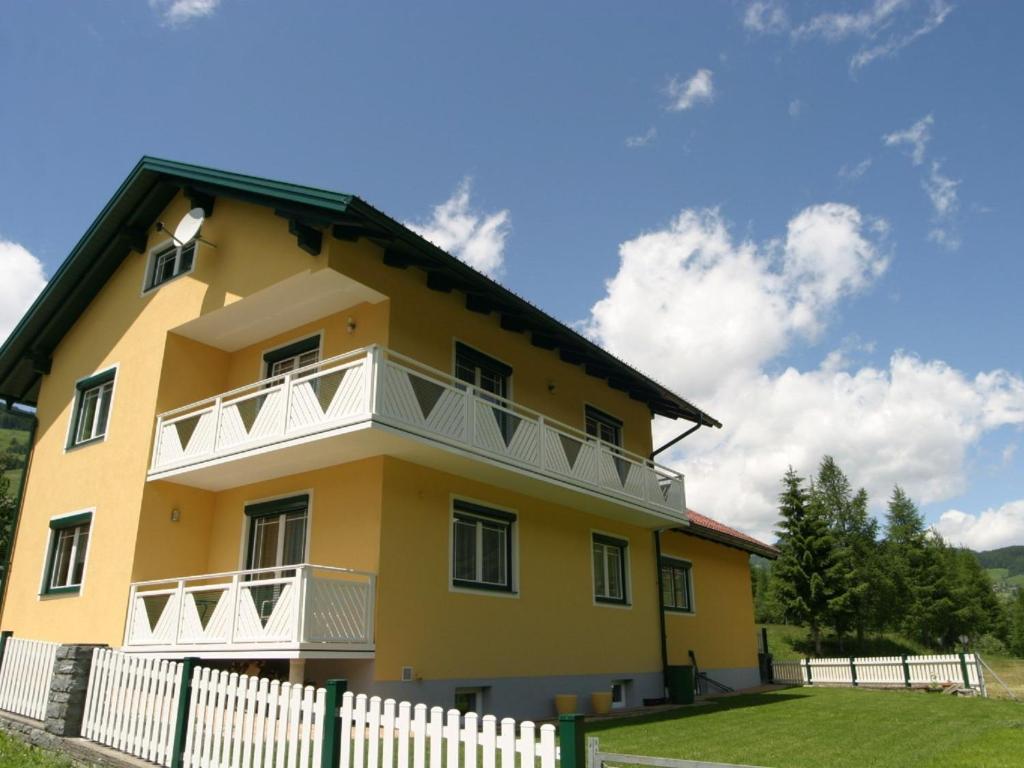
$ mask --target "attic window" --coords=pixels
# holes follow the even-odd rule
[[[178,247],[173,241],[152,249],[150,253],[145,290],[151,290],[177,277],[191,272],[194,265],[196,246],[196,241],[191,241]]]

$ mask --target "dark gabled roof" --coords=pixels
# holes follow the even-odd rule
[[[771,559],[776,559],[779,554],[778,549],[716,520],[691,510],[687,510],[689,525],[686,529],[676,529],[680,532],[724,544]]]
[[[434,245],[356,196],[143,156],[94,221],[0,349],[0,399],[35,405],[41,376],[48,372],[53,350],[131,250],[144,250],[148,230],[179,189],[196,205],[209,209],[218,195],[269,206],[286,219],[300,246],[312,252],[319,252],[324,231],[342,239],[370,238],[383,245],[384,263],[399,268],[415,267],[427,272],[427,287],[442,291],[458,290],[466,295],[466,309],[483,313],[497,313],[505,330],[529,333],[533,345],[557,351],[564,362],[583,365],[588,373],[650,406],[653,413],[720,428],[719,421],[639,372],[529,302]]]

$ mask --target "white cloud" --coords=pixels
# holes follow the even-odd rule
[[[838,176],[842,179],[848,181],[855,181],[863,177],[873,164],[872,158],[867,158],[854,165],[850,166],[844,164],[838,171]]]
[[[793,118],[798,118],[802,111],[803,105],[800,99],[794,99],[790,101],[788,108],[788,114]]]
[[[866,486],[880,504],[898,481],[922,504],[942,500],[964,490],[966,454],[985,432],[1006,424],[1024,424],[1024,381],[998,370],[970,377],[940,361],[921,360],[903,352],[893,354],[886,365],[854,367],[840,350],[824,356],[817,365],[779,369],[779,361],[798,342],[816,338],[844,298],[868,290],[887,267],[886,226],[845,205],[830,203],[809,207],[791,218],[784,238],[761,243],[735,241],[718,211],[684,211],[664,229],[645,233],[621,245],[619,271],[607,284],[607,295],[593,306],[586,331],[602,344],[708,410],[726,424],[723,430],[702,430],[669,452],[666,460],[686,472],[691,505],[769,539],[775,521],[779,480],[789,464],[808,474],[825,453],[833,454],[855,482]],[[681,431],[681,424],[658,420],[655,437],[666,440]]]
[[[1017,500],[1004,504],[997,508],[989,508],[977,514],[972,514],[953,509],[943,513],[933,527],[950,543],[981,551],[1024,543],[1024,500]]]
[[[768,3],[754,3],[748,6],[744,19],[744,27],[759,32],[780,32],[790,27],[792,40],[799,41],[818,39],[832,44],[854,39],[860,41],[860,47],[850,59],[850,68],[852,73],[877,60],[890,57],[940,27],[952,11],[954,6],[947,0],[876,0],[859,11],[825,11],[791,27],[783,11],[780,17],[764,6],[779,7]]]
[[[883,135],[883,141],[886,146],[910,145],[911,151],[911,157],[914,165],[920,165],[924,160],[928,143],[931,138],[931,129],[934,124],[934,117],[930,114],[916,122],[909,128]]]
[[[42,263],[21,245],[0,238],[0,271],[5,277],[0,283],[0,344],[7,337],[46,283]]]
[[[657,128],[653,126],[642,134],[632,136],[625,138],[625,145],[629,148],[639,148],[647,146],[655,140],[657,136]]]
[[[488,214],[478,212],[472,208],[470,199],[471,179],[467,177],[462,180],[451,197],[443,203],[435,207],[431,219],[422,223],[405,223],[408,227],[439,247],[445,250],[483,273],[493,277],[500,275],[503,269],[505,241],[510,231],[510,215],[507,209]]]
[[[195,19],[212,15],[219,5],[220,0],[149,0],[151,7],[159,13],[164,22],[170,26],[179,26]]]
[[[937,217],[942,218],[947,217],[955,213],[959,205],[957,188],[961,182],[943,175],[941,171],[941,164],[937,161],[933,161],[928,176],[922,181],[922,185],[929,197]]]
[[[683,111],[689,109],[699,103],[712,101],[714,96],[713,75],[712,70],[701,68],[689,80],[681,80],[674,76],[668,84],[667,91],[670,101],[667,110],[672,111]]]
[[[743,21],[744,27],[751,31],[764,34],[773,34],[785,31],[789,25],[787,14],[783,4],[771,0],[759,0],[749,4],[744,12]]]

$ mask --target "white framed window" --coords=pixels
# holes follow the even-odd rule
[[[478,687],[470,687],[466,688],[455,688],[453,707],[463,716],[469,713],[482,714],[483,694],[483,689]]]
[[[194,266],[198,242],[194,240],[179,246],[173,240],[157,246],[150,251],[145,280],[144,292],[148,292],[177,277],[191,272]]]
[[[594,532],[592,537],[593,581],[595,602],[627,605],[628,541]]]
[[[692,588],[692,566],[689,562],[668,557],[662,557],[660,562],[662,595],[662,605],[665,610],[686,613],[693,613]]]
[[[84,576],[91,530],[92,512],[83,512],[50,520],[50,533],[42,592],[45,595],[76,593],[80,591]]]
[[[320,354],[321,338],[319,334],[265,352],[263,356],[264,362],[264,373],[266,378],[275,378],[320,361]]]
[[[622,446],[622,421],[590,405],[585,405],[585,431],[587,435],[610,445],[620,447]]]
[[[114,387],[116,369],[113,368],[77,382],[71,422],[68,437],[68,448],[83,444],[102,440],[107,432]]]
[[[457,587],[504,592],[513,592],[513,538],[515,531],[516,516],[511,513],[458,499],[453,501],[452,524],[452,585]]]

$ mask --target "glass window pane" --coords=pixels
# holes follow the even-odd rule
[[[606,546],[608,561],[607,567],[608,571],[608,596],[617,599],[621,599],[623,595],[622,574],[622,559],[621,551],[618,547],[612,546]]]
[[[662,606],[671,607],[675,605],[673,593],[672,568],[664,566],[661,569],[662,591]]]
[[[99,388],[93,388],[81,394],[80,399],[77,434],[76,437],[76,442],[83,442],[92,438],[93,434],[93,429],[99,397]]]
[[[593,548],[594,578],[594,583],[595,595],[601,597],[607,597],[606,565],[605,562],[605,546],[599,543],[594,543]]]
[[[56,534],[56,539],[51,578],[50,588],[66,587],[71,566],[71,558],[74,536],[74,529],[60,529]]]
[[[306,530],[307,514],[304,512],[290,513],[286,518],[285,529],[285,537],[281,565],[292,565],[302,563],[305,558]]]
[[[249,568],[254,569],[274,567],[277,563],[277,545],[279,525],[279,518],[274,516],[253,519],[254,528],[252,548],[249,560]]]
[[[456,519],[454,523],[454,577],[460,580],[473,581],[477,580],[476,535],[477,524],[463,519]]]
[[[680,568],[674,568],[675,607],[682,609],[686,609],[686,587],[685,583],[686,577],[686,573],[684,569]]]
[[[89,539],[89,526],[80,526],[75,556],[75,561],[69,585],[81,585],[83,578],[87,551]]]
[[[93,437],[98,437],[106,434],[113,387],[113,382],[108,382],[101,386],[98,396],[99,400],[98,410]]]
[[[194,260],[195,248],[195,243],[191,243],[182,247],[178,263],[177,275],[190,271]]]
[[[502,585],[507,583],[506,578],[506,562],[507,528],[501,525],[489,523],[481,523],[482,527],[482,582]]]

